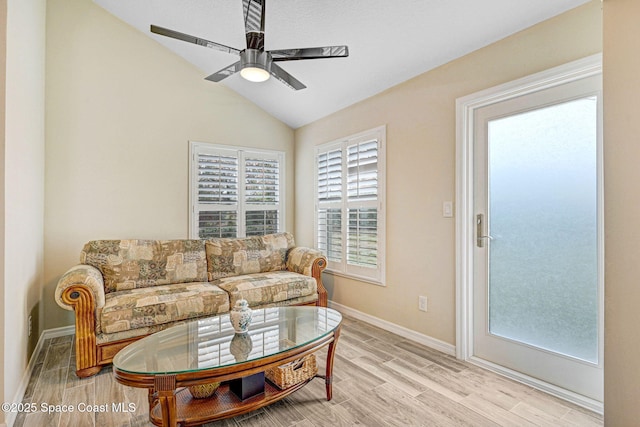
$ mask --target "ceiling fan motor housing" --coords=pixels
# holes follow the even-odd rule
[[[272,64],[271,55],[267,52],[262,50],[254,49],[244,49],[240,54],[241,68],[253,67],[254,68],[259,68],[269,72],[271,71],[271,62]]]

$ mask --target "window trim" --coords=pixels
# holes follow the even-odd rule
[[[200,239],[198,225],[198,187],[197,183],[198,177],[198,153],[208,150],[234,152],[238,157],[238,172],[239,176],[238,199],[238,224],[237,237],[246,237],[245,215],[247,210],[261,210],[259,209],[248,209],[244,199],[245,187],[244,177],[245,167],[244,159],[247,154],[261,155],[278,159],[279,165],[278,232],[284,231],[286,222],[286,196],[285,192],[286,174],[286,152],[278,150],[262,149],[250,147],[219,144],[197,141],[189,141],[189,164],[188,195],[188,233],[190,239]]]
[[[386,150],[386,125],[383,125],[335,140],[317,145],[314,151],[314,204],[315,208],[314,221],[314,247],[319,248],[318,236],[319,220],[318,215],[321,207],[334,208],[340,207],[343,220],[341,230],[343,242],[342,258],[341,262],[328,261],[325,272],[333,275],[352,279],[380,286],[386,286]],[[374,270],[377,274],[373,275],[366,274],[373,269],[347,263],[346,249],[348,232],[348,209],[355,202],[349,202],[347,194],[348,178],[346,172],[347,155],[342,155],[342,169],[343,173],[342,186],[342,196],[340,202],[328,202],[321,206],[319,199],[319,180],[318,157],[321,153],[327,153],[338,148],[345,152],[349,146],[369,139],[376,139],[378,143],[377,172],[378,174],[377,197],[375,201],[361,201],[361,207],[370,207],[375,204],[377,211],[377,253],[378,267]]]

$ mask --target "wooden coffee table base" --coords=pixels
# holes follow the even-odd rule
[[[286,363],[314,352],[328,345],[325,377],[319,376],[325,379],[327,400],[332,399],[332,377],[334,354],[340,331],[340,326],[332,333],[302,347],[290,350],[267,358],[216,369],[176,375],[157,375],[151,376],[127,373],[114,367],[114,374],[117,381],[128,386],[149,388],[149,418],[154,425],[166,427],[187,426],[194,426],[247,413],[278,401],[306,385],[313,378],[282,390],[265,380],[265,392],[243,401],[230,391],[228,383],[223,382],[211,398],[198,399],[193,397],[186,386],[233,379],[263,371],[270,367]]]
[[[176,423],[182,426],[191,426],[235,416],[249,412],[275,402],[298,390],[308,383],[311,379],[284,390],[279,389],[265,381],[265,393],[253,397],[243,401],[230,391],[227,383],[222,383],[212,398],[199,399],[193,398],[187,388],[180,389],[175,391]],[[154,425],[163,426],[163,419],[162,406],[159,402],[150,410],[150,420]]]

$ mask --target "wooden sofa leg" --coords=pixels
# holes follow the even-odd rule
[[[97,374],[102,368],[98,365],[97,356],[97,348],[93,317],[93,312],[90,318],[76,315],[76,333],[75,342],[76,364],[76,375],[81,378],[88,377]],[[83,327],[78,325],[79,322],[87,323]]]
[[[92,367],[88,368],[82,369],[77,369],[76,372],[76,376],[80,378],[85,378],[90,377],[100,372],[102,366],[97,366]]]
[[[90,289],[81,285],[68,287],[61,295],[62,299],[65,303],[73,306],[75,313],[75,342],[76,364],[76,375],[81,378],[89,377],[98,373],[101,369],[97,359],[97,350],[95,330],[95,306],[93,294]]]
[[[76,375],[80,378],[84,378],[92,376],[96,374],[101,370],[101,366],[97,362],[97,350],[95,334],[91,333],[87,336],[82,336],[82,334],[79,330],[78,325],[76,325],[75,349],[76,357]]]
[[[76,330],[75,343],[76,365],[76,375],[81,378],[89,377],[98,373],[101,369],[97,359],[97,349],[95,331],[93,325],[93,313],[91,313],[91,318],[84,317],[76,315]],[[90,323],[90,325],[83,325],[86,327],[79,327],[78,323],[83,321],[86,323]]]

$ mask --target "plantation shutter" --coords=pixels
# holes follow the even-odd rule
[[[376,140],[373,140],[348,146],[348,161],[347,165],[348,171],[348,196],[350,202],[370,200],[376,200],[378,192],[378,144]]]
[[[198,237],[202,239],[216,237],[236,237],[238,230],[238,207],[239,179],[238,157],[231,152],[217,151],[210,151],[197,153],[197,178],[198,218]]]
[[[318,194],[317,239],[318,247],[327,257],[330,262],[341,262],[343,242],[342,231],[342,150],[338,148],[318,155],[318,176],[317,180]]]
[[[228,237],[241,237],[276,233],[283,229],[283,210],[284,202],[282,192],[284,178],[283,174],[284,154],[279,152],[229,148],[208,144],[191,142],[191,191],[190,195],[192,214],[190,221],[190,237],[202,239]]]
[[[377,219],[378,171],[378,140],[366,140],[347,146],[348,156],[347,162],[348,178],[347,190],[348,196],[347,264],[372,268],[377,268],[377,238],[378,234]]]
[[[321,153],[318,158],[318,198],[321,203],[340,202],[342,198],[342,149],[337,149],[325,153]]]
[[[246,236],[270,234],[278,231],[278,220],[280,193],[280,169],[278,159],[260,158],[253,156],[247,155],[245,162],[245,200],[246,210],[245,214],[246,226]]]
[[[316,150],[316,247],[328,257],[328,270],[381,283],[384,278],[383,256],[384,252],[384,174],[383,147],[385,128],[381,127],[349,138],[320,146]]]

